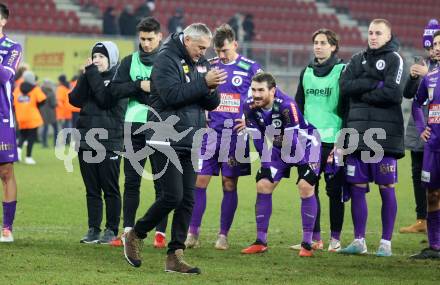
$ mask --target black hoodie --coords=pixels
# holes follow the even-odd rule
[[[97,66],[92,64],[85,68],[85,73],[80,75],[76,87],[69,93],[69,100],[72,105],[81,108],[76,127],[81,134],[80,149],[84,149],[100,151],[123,151],[123,124],[127,103],[127,99],[122,99],[112,95],[109,88],[106,87],[114,76],[117,68],[117,57],[116,46],[112,45],[106,45],[106,42],[102,42],[106,48],[109,55],[110,69],[103,72],[99,72]],[[93,137],[103,146],[95,145],[89,145],[89,141],[86,138],[87,133],[93,129],[105,129],[108,133],[108,137],[100,138],[96,133]]]
[[[157,118],[150,111],[148,121],[163,121],[174,114],[180,120],[172,126],[179,134],[191,128],[189,133],[181,139],[176,141],[170,139],[171,146],[175,149],[181,151],[190,151],[192,147],[193,139],[195,132],[201,128],[206,127],[205,110],[213,110],[219,105],[220,99],[216,91],[211,91],[208,87],[204,77],[209,68],[209,63],[203,56],[196,64],[190,57],[180,38],[181,34],[174,33],[168,37],[164,43],[154,64],[151,77],[151,94],[148,98],[149,105],[159,114],[161,118]]]
[[[386,139],[374,139],[384,151],[386,156],[400,158],[404,156],[404,142],[403,138],[404,132],[403,117],[401,109],[402,95],[403,86],[402,81],[404,66],[402,58],[398,53],[399,44],[394,37],[382,47],[376,50],[368,49],[354,55],[351,59],[341,77],[340,82],[340,87],[341,95],[349,97],[350,104],[347,119],[347,127],[356,129],[359,134],[359,141],[358,145],[348,150],[355,151],[374,150],[375,152],[380,151],[379,146],[368,145],[364,140],[364,134],[368,129],[377,128],[385,130],[386,135]]]

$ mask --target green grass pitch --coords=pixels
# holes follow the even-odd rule
[[[255,226],[254,207],[256,194],[254,176],[243,177],[239,183],[239,205],[229,238],[231,245],[230,250],[222,252],[213,248],[219,224],[219,215],[222,192],[219,178],[213,179],[208,190],[208,204],[203,221],[201,234],[202,248],[186,251],[187,261],[202,268],[202,276],[184,276],[164,273],[165,250],[153,249],[151,235],[146,239],[143,254],[143,265],[139,268],[130,267],[123,257],[122,249],[99,245],[83,245],[78,242],[87,230],[85,191],[76,159],[73,173],[66,172],[62,162],[56,159],[53,150],[43,149],[36,145],[34,157],[38,164],[34,167],[16,163],[15,169],[19,188],[19,195],[14,233],[15,242],[11,244],[0,244],[0,284],[198,284],[420,284],[438,284],[440,277],[440,263],[429,261],[411,261],[407,257],[425,247],[426,236],[421,234],[403,235],[398,233],[399,228],[415,221],[415,206],[412,187],[409,155],[399,161],[399,182],[397,188],[398,214],[393,239],[393,258],[378,258],[374,254],[379,242],[381,230],[380,213],[380,196],[376,186],[371,187],[371,191],[368,195],[369,213],[367,232],[367,243],[370,254],[366,256],[344,256],[322,252],[317,252],[314,258],[298,258],[297,253],[288,249],[289,245],[299,242],[301,238],[299,198],[295,183],[296,171],[292,170],[292,178],[281,182],[273,197],[273,213],[269,230],[269,251],[262,255],[242,256],[240,250],[255,240]],[[144,213],[154,198],[152,182],[143,180],[142,184],[141,201],[138,217]],[[321,182],[322,220],[323,237],[327,244],[329,235],[328,200]],[[352,240],[353,227],[348,202],[342,237],[344,246]],[[259,165],[253,164],[253,173]],[[123,181],[121,174],[120,185]]]

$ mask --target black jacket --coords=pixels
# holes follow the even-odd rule
[[[402,96],[402,91],[403,61],[401,57],[397,52],[399,47],[398,41],[393,38],[382,47],[376,50],[367,49],[353,56],[342,75],[340,81],[340,85],[341,95],[349,97],[350,104],[347,119],[347,127],[356,129],[359,134],[359,142],[357,146],[350,147],[349,150],[354,151],[367,151],[372,150],[376,152],[383,149],[384,155],[399,158],[404,157],[404,132],[403,117],[401,108]],[[374,141],[381,146],[368,145],[364,140],[364,135],[366,131],[373,128],[383,129],[386,134],[386,139],[379,139],[374,136]]]
[[[118,68],[114,78],[110,84],[110,89],[113,96],[119,98],[134,98],[141,103],[147,104],[147,98],[150,92],[146,92],[141,89],[141,83],[142,79],[138,79],[133,81],[130,76],[130,71],[132,60],[132,54],[122,59],[121,63]],[[153,51],[149,53],[144,52],[140,46],[139,49],[140,57],[142,64],[148,66],[152,66],[158,54],[158,50]]]
[[[315,76],[320,77],[324,77],[328,75],[333,69],[336,64],[343,63],[343,60],[334,55],[333,54],[330,58],[321,64],[314,59],[308,66],[301,71],[297,91],[295,96],[295,100],[302,114],[304,114],[305,97],[303,85],[303,80],[304,74],[307,68],[308,67],[312,68]],[[340,118],[344,120],[347,112],[348,104],[348,100],[342,96],[339,96],[339,101],[338,108],[337,112]],[[342,125],[345,126],[345,123]]]
[[[76,127],[79,131],[81,135],[80,146],[81,149],[92,149],[102,151],[102,147],[90,146],[86,141],[86,135],[89,130],[93,128],[102,128],[108,131],[108,138],[100,138],[96,135],[94,136],[97,141],[102,144],[107,151],[123,151],[123,124],[125,112],[127,104],[127,99],[121,99],[114,97],[106,86],[114,76],[117,67],[115,66],[108,71],[100,73],[95,65],[86,66],[86,72],[80,76],[76,85],[69,95],[69,100],[72,105],[81,108]]]
[[[205,58],[201,58],[197,63],[193,62],[180,39],[180,34],[175,33],[169,36],[162,46],[158,56],[154,63],[151,79],[151,93],[148,99],[149,105],[161,116],[159,118],[153,114],[154,112],[149,113],[148,121],[163,121],[173,115],[178,117],[179,121],[172,126],[179,134],[191,128],[191,131],[180,140],[176,140],[170,139],[169,142],[174,149],[181,151],[191,151],[194,135],[197,130],[206,126],[205,110],[213,110],[219,105],[220,99],[216,91],[211,91],[208,87],[206,82],[204,76],[209,69],[209,64]],[[187,69],[185,74],[184,68]],[[152,138],[153,141],[157,136]]]
[[[133,81],[130,75],[130,71],[132,62],[133,55],[131,54],[122,59],[121,63],[118,68],[114,77],[109,86],[113,97],[118,98],[132,98],[136,99],[140,103],[147,104],[147,99],[151,92],[145,92],[141,87],[141,80],[151,80],[151,78],[143,79],[138,79]],[[160,46],[155,50],[149,53],[145,52],[139,45],[139,51],[140,59],[141,63],[147,66],[152,66],[158,54]],[[141,127],[142,123],[131,123],[131,127],[130,129],[131,133],[135,132]]]

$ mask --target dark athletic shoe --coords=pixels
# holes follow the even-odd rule
[[[410,256],[410,259],[439,259],[440,261],[440,250],[435,250],[431,248],[424,248],[420,253],[416,254]]]
[[[86,234],[80,241],[80,243],[91,244],[95,244],[99,242],[100,236],[100,230],[99,230],[95,228],[90,228]]]
[[[112,241],[116,239],[117,239],[117,237],[114,233],[113,230],[109,229],[105,229],[105,230],[102,236],[99,241],[100,244],[111,244]]]

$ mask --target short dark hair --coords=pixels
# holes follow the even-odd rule
[[[315,31],[312,37],[312,42],[314,42],[316,37],[321,34],[323,34],[326,36],[327,40],[331,46],[335,46],[336,48],[333,54],[335,54],[338,52],[339,48],[339,38],[337,34],[333,31],[328,29],[320,29],[316,31]]]
[[[219,48],[223,47],[225,39],[226,41],[227,39],[230,43],[236,40],[236,36],[234,31],[229,24],[223,24],[217,28],[214,34],[213,39],[214,46],[215,48]]]
[[[434,38],[438,36],[440,36],[440,30],[436,31],[433,35],[433,38],[432,38],[434,42]]]
[[[152,32],[156,33],[156,34],[160,32],[161,28],[160,24],[155,18],[151,17],[146,17],[142,19],[136,27],[138,32]]]
[[[6,4],[2,3],[0,3],[0,16],[1,14],[2,18],[7,19],[9,18],[9,10]]]
[[[272,74],[264,72],[259,72],[252,78],[252,82],[253,81],[260,83],[266,82],[269,90],[275,87],[276,87],[276,83],[275,79]]]

